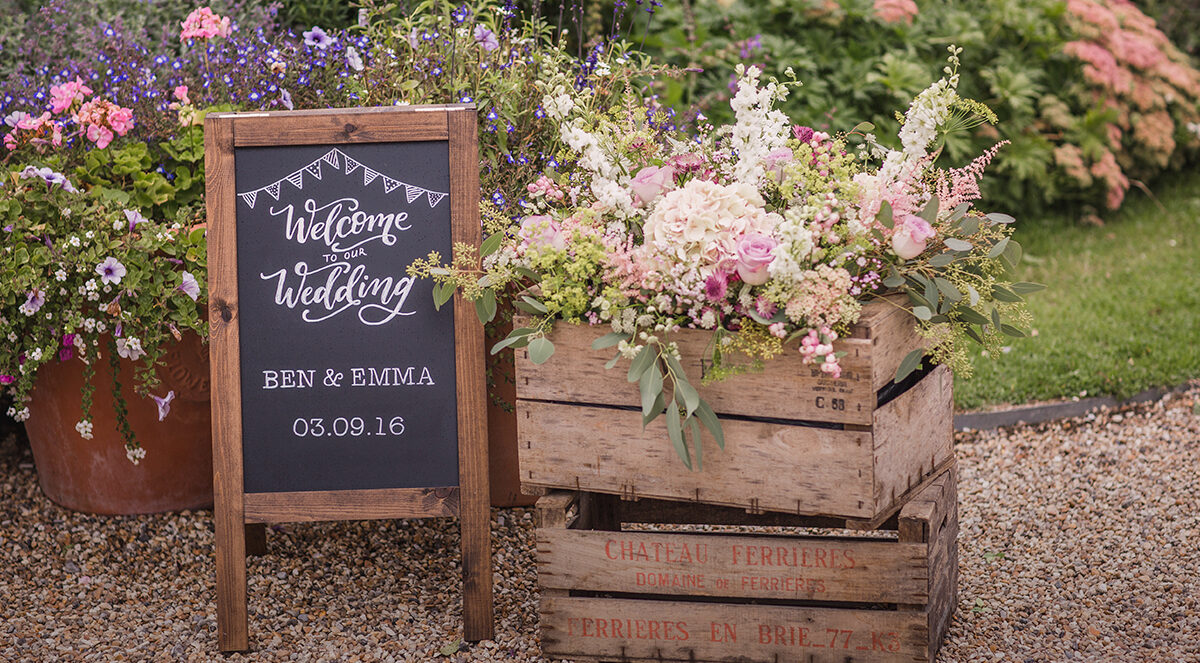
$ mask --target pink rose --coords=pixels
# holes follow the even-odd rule
[[[777,240],[770,236],[758,233],[748,233],[740,238],[737,245],[738,258],[737,263],[737,271],[742,280],[749,285],[762,285],[769,280],[768,266],[774,259],[773,250],[778,244]]]
[[[630,188],[640,201],[643,206],[650,204],[674,184],[674,172],[670,166],[659,167],[648,166],[641,169],[630,182]]]
[[[771,172],[777,182],[782,182],[784,174],[783,171],[785,165],[789,163],[793,160],[793,151],[787,148],[780,148],[773,151],[766,156],[764,160],[764,164],[769,172]]]
[[[533,215],[526,218],[521,224],[518,235],[523,241],[526,247],[548,247],[560,250],[565,248],[566,242],[561,230],[561,226],[548,215]]]
[[[892,241],[893,249],[897,256],[905,260],[915,258],[925,250],[927,240],[931,238],[936,234],[932,226],[923,218],[909,214],[901,214],[895,220],[895,226]]]

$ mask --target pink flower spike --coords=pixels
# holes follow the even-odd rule
[[[174,399],[175,395],[172,389],[165,397],[151,396],[157,405],[158,411],[158,421],[163,421],[170,411],[170,402]]]

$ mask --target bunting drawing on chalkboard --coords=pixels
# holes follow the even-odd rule
[[[317,180],[323,180],[323,165],[333,168],[338,172],[350,175],[360,168],[363,170],[363,186],[369,186],[377,179],[381,179],[386,193],[390,194],[397,189],[403,187],[407,202],[411,203],[424,196],[431,208],[436,207],[448,193],[433,191],[397,180],[381,173],[352,158],[336,147],[311,163],[270,184],[250,191],[237,194],[248,207],[253,208],[258,198],[258,194],[265,191],[275,200],[279,200],[282,183],[285,181],[302,191],[306,175]]]

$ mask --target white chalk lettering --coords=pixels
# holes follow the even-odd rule
[[[274,303],[292,309],[303,306],[301,318],[306,322],[315,323],[330,319],[347,310],[356,309],[359,320],[366,325],[381,325],[398,316],[412,315],[416,312],[403,310],[414,283],[413,277],[372,277],[366,274],[366,266],[340,262],[331,263],[312,269],[307,262],[299,261],[290,273],[286,268],[270,273],[259,273],[262,280],[276,280]]]
[[[387,246],[393,246],[397,240],[396,233],[410,229],[412,224],[404,224],[408,217],[407,212],[388,212],[369,214],[359,209],[359,200],[345,196],[319,207],[313,199],[305,200],[304,207],[305,216],[296,214],[294,205],[289,204],[279,209],[272,207],[269,211],[272,216],[285,216],[285,237],[302,245],[309,242],[321,242],[333,252],[349,251],[369,242],[378,240]]]

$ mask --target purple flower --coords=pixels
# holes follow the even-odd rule
[[[109,256],[95,268],[95,272],[101,275],[101,281],[106,284],[119,284],[122,278],[126,275],[127,271],[124,265],[119,262],[115,257]]]
[[[126,209],[124,213],[129,223],[129,231],[133,232],[138,224],[150,222],[139,211]]]
[[[39,178],[46,182],[47,186],[51,187],[56,184],[61,186],[65,190],[69,192],[78,192],[75,188],[65,176],[47,167],[43,168],[37,168],[33,166],[27,166],[19,175],[24,179]]]
[[[294,106],[292,98],[290,94],[286,89],[281,89],[281,95],[280,102],[283,106],[289,110],[293,110]]]
[[[197,300],[200,293],[200,288],[196,279],[191,273],[184,271],[182,275],[182,280],[181,284],[177,289],[183,292],[190,297],[193,301]]]
[[[16,127],[17,123],[28,117],[28,113],[21,111],[14,111],[3,118],[4,124],[10,127]]]
[[[31,316],[38,312],[45,302],[45,298],[44,293],[40,290],[36,288],[28,292],[26,302],[18,309],[27,316]]]
[[[336,39],[329,36],[323,29],[318,26],[314,26],[311,30],[302,33],[306,44],[317,48],[323,50],[334,43]]]
[[[480,23],[474,30],[473,35],[476,42],[486,51],[492,51],[499,48],[499,41],[493,32]]]
[[[60,349],[59,354],[59,360],[62,362],[68,361],[73,358],[74,352],[72,348],[65,347]]]
[[[163,421],[170,411],[170,404],[175,395],[172,389],[165,397],[159,397],[152,394],[150,395],[156,403],[158,408],[158,421]]]
[[[77,334],[69,333],[63,335],[61,342],[63,347],[72,347],[74,344],[74,340]]]
[[[14,224],[9,224],[3,228],[4,231],[10,233],[12,232],[14,228]]]
[[[0,384],[11,384],[15,381],[15,377],[10,375],[4,374],[0,374]]]
[[[793,125],[793,137],[803,143],[807,143],[810,142],[814,134],[814,130],[810,127],[798,125]]]

